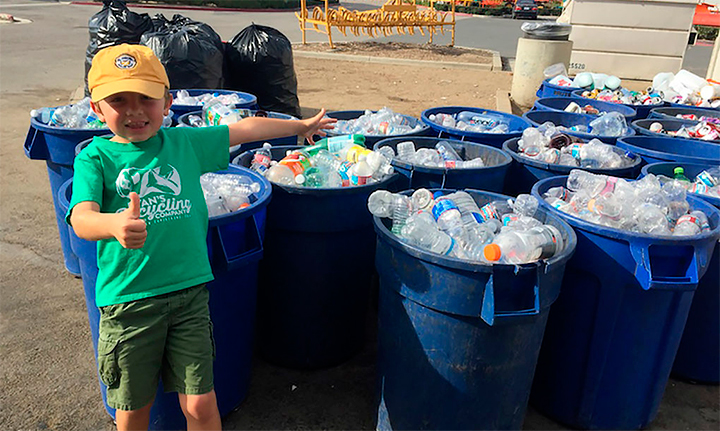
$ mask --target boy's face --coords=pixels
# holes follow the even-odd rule
[[[155,135],[162,125],[163,117],[168,114],[172,101],[171,96],[161,99],[153,99],[140,93],[130,92],[121,92],[108,97],[96,103],[92,103],[92,108],[116,136],[112,140],[123,143],[144,141]]]

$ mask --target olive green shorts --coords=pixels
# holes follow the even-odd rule
[[[122,410],[134,410],[144,407],[153,400],[161,376],[165,391],[194,395],[210,392],[213,388],[213,361],[215,353],[208,302],[209,293],[204,284],[175,292],[125,303],[100,307],[98,351],[98,366],[100,378],[107,387],[107,402],[110,407]]]

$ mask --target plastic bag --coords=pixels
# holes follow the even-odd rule
[[[107,47],[124,43],[139,44],[141,37],[144,33],[153,29],[153,24],[149,14],[139,14],[129,10],[124,1],[116,0],[104,0],[102,10],[93,15],[88,21],[89,35],[89,43],[86,51],[85,68],[85,95],[89,97],[89,91],[87,87],[87,75],[90,69],[95,54],[100,50]]]
[[[551,40],[567,40],[572,29],[572,26],[568,24],[564,24],[555,22],[544,21],[542,22],[526,22],[521,25],[521,29],[529,38]]]
[[[301,114],[297,92],[297,79],[294,69],[292,47],[290,41],[279,31],[270,27],[252,24],[238,33],[226,47],[226,63],[225,88],[250,93],[257,97],[260,108],[267,111],[280,112],[300,118]]]
[[[143,35],[140,42],[152,49],[166,69],[170,83],[171,89],[222,89],[223,75],[224,48],[220,36],[208,25],[177,14],[169,22],[163,15],[159,14],[152,18],[154,30]]]

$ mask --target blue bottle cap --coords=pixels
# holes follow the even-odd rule
[[[443,193],[439,191],[435,191],[433,195],[434,199],[436,199],[444,195],[443,194]]]

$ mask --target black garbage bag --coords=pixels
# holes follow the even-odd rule
[[[150,47],[165,67],[172,89],[221,89],[223,82],[224,47],[220,36],[208,25],[177,14],[169,22],[163,15],[159,14],[152,18],[154,29],[141,37],[140,43]]]
[[[144,33],[153,29],[153,24],[149,14],[140,14],[130,11],[127,7],[125,1],[119,0],[103,0],[103,8],[88,20],[89,36],[89,43],[86,51],[85,68],[85,95],[89,95],[87,84],[87,75],[90,69],[95,54],[100,50],[107,47],[124,43],[139,44],[141,37]]]
[[[226,47],[226,63],[225,88],[233,90],[251,93],[257,97],[260,108],[269,111],[280,112],[301,118],[299,101],[297,95],[297,78],[294,69],[292,47],[290,42],[286,36],[275,28],[253,24],[238,33]]]

